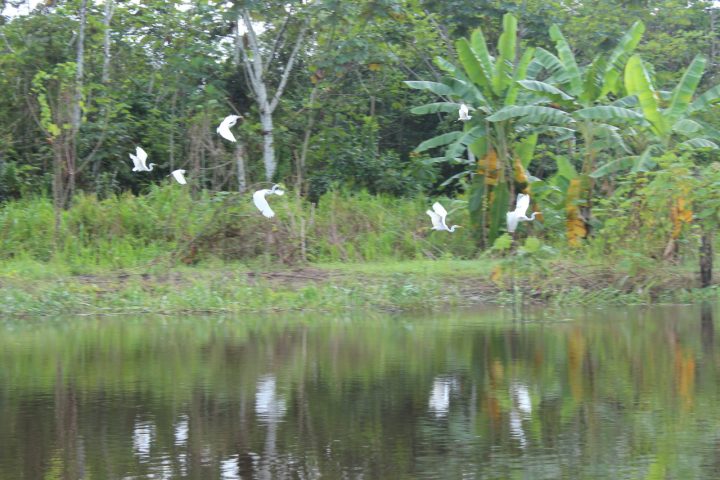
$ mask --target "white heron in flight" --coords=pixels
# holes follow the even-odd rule
[[[256,191],[253,195],[253,201],[255,205],[265,217],[272,218],[275,214],[271,208],[266,198],[266,196],[274,194],[275,195],[283,195],[285,192],[281,190],[279,185],[275,184],[271,189],[263,189]]]
[[[230,115],[225,118],[217,128],[216,132],[224,138],[232,142],[237,142],[229,127],[232,127],[236,124],[238,119],[243,118],[238,115]]]
[[[519,222],[526,221],[533,221],[538,212],[533,212],[530,218],[526,216],[530,203],[530,199],[529,195],[520,193],[517,197],[515,211],[507,212],[506,216],[507,220],[507,228],[509,233],[514,233]]]
[[[469,107],[464,103],[462,103],[459,108],[459,120],[462,121],[467,121],[471,119],[472,118],[469,114]]]
[[[152,163],[147,167],[146,162],[148,156],[146,152],[140,146],[136,146],[136,155],[130,153],[129,156],[133,161],[134,167],[131,171],[151,171],[156,164]]]
[[[171,172],[171,174],[179,184],[185,185],[187,182],[184,176],[185,172],[187,171],[183,169],[178,169]]]
[[[451,227],[447,227],[446,220],[447,212],[443,206],[439,202],[435,202],[432,207],[432,210],[427,210],[426,212],[430,217],[433,225],[432,230],[446,231],[450,232],[454,232],[456,228],[463,228],[458,225],[454,225]]]

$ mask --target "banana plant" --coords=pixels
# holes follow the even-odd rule
[[[663,153],[681,147],[693,149],[698,148],[719,149],[720,132],[699,118],[700,114],[709,110],[712,106],[720,101],[720,85],[716,85],[694,99],[695,93],[704,73],[707,60],[703,55],[696,56],[684,73],[681,79],[669,95],[664,95],[655,88],[650,75],[641,58],[635,54],[629,60],[625,68],[624,81],[627,92],[636,98],[639,112],[643,118],[631,131],[639,151],[632,155],[625,156],[609,162],[592,172],[591,176],[597,178],[622,170],[645,171],[655,168],[656,162],[652,159]]]
[[[625,98],[611,104],[608,95],[616,96],[622,92],[621,76],[624,65],[640,41],[645,27],[639,20],[620,38],[617,45],[608,56],[599,55],[587,66],[580,68],[571,48],[559,28],[554,24],[550,29],[550,37],[554,41],[557,55],[542,48],[537,49],[534,61],[542,68],[536,78],[517,81],[522,88],[536,96],[533,106],[509,106],[488,117],[490,122],[503,121],[511,117],[520,117],[529,127],[539,124],[534,130],[544,133],[559,133],[564,138],[579,139],[582,168],[573,179],[566,193],[567,231],[568,241],[573,245],[579,245],[581,239],[589,234],[590,226],[593,179],[590,175],[595,169],[598,158],[604,153],[623,151],[627,154],[631,153],[619,132],[616,123],[635,124],[643,121],[642,115],[630,108],[635,105],[632,98]],[[538,105],[546,105],[544,115],[538,115]]]
[[[501,121],[488,121],[489,117],[504,109],[523,106],[530,95],[521,88],[518,82],[532,77],[543,67],[534,60],[534,48],[528,48],[520,53],[517,40],[517,19],[509,13],[503,17],[503,31],[498,40],[495,56],[491,55],[482,29],[475,30],[469,39],[461,38],[455,44],[461,68],[440,57],[435,62],[448,74],[441,82],[411,81],[404,82],[411,88],[429,91],[445,100],[413,108],[411,112],[417,114],[444,112],[456,114],[462,102],[471,108],[471,120],[461,123],[462,128],[424,141],[416,149],[417,153],[442,147],[443,153],[435,161],[454,161],[468,164],[471,169],[460,175],[471,174],[469,207],[471,218],[479,231],[480,246],[484,248],[493,242],[498,235],[515,192],[526,188],[528,179],[526,168],[532,157],[537,136],[531,132],[523,135],[515,129],[516,117],[509,117]],[[559,115],[555,110],[544,106],[528,106],[539,117],[546,115]]]

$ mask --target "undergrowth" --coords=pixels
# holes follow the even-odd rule
[[[250,194],[200,192],[194,199],[188,189],[166,186],[152,188],[145,196],[126,194],[99,200],[94,196],[81,194],[75,197],[71,207],[61,213],[60,229],[56,232],[53,207],[50,199],[40,197],[12,201],[0,207],[0,261],[14,260],[53,263],[66,266],[74,273],[126,268],[161,261],[193,263],[210,258],[260,263],[265,265],[307,262],[366,262],[426,258],[470,258],[476,254],[476,246],[467,228],[452,235],[442,232],[430,233],[426,198],[398,198],[361,194],[328,193],[315,205],[291,194],[270,199],[277,216],[272,219],[265,219],[253,205]],[[467,223],[466,208],[450,212],[453,223]]]

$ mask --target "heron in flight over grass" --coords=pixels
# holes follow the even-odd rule
[[[526,214],[529,208],[530,202],[530,196],[522,193],[517,195],[516,206],[514,211],[507,212],[506,216],[507,220],[507,228],[509,233],[514,233],[517,227],[519,222],[526,221],[533,221],[538,212],[533,212],[530,218]]]
[[[179,170],[174,170],[171,174],[179,184],[183,185],[187,184],[187,182],[184,176],[186,172],[186,170],[182,169],[177,169]]]
[[[430,216],[432,223],[432,230],[447,231],[451,233],[455,231],[456,228],[463,228],[458,225],[454,225],[451,227],[447,227],[446,220],[447,212],[443,206],[439,202],[435,202],[432,207],[432,210],[429,209],[425,212]]]
[[[236,124],[238,119],[243,118],[238,115],[230,115],[225,118],[217,128],[216,132],[224,138],[232,142],[237,142],[229,127],[232,127]]]
[[[266,198],[269,195],[282,195],[285,193],[284,190],[280,189],[280,185],[276,184],[270,189],[263,189],[256,191],[253,195],[253,201],[255,205],[265,217],[271,218],[276,215],[271,208]]]
[[[132,170],[133,172],[138,171],[151,171],[156,164],[152,163],[147,167],[146,162],[148,156],[146,152],[139,146],[137,146],[135,155],[131,153],[129,155],[133,162],[134,166]]]

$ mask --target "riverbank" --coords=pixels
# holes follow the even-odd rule
[[[239,264],[206,263],[193,266],[164,267],[156,265],[140,268],[92,273],[72,274],[55,267],[38,263],[0,264],[0,282],[3,316],[29,316],[66,314],[91,315],[140,313],[173,314],[205,313],[244,313],[286,311],[338,312],[355,310],[378,311],[427,311],[494,304],[509,305],[513,303],[559,305],[602,305],[683,303],[718,299],[718,288],[698,289],[694,273],[688,268],[655,266],[647,271],[623,272],[621,268],[568,262],[546,261],[526,271],[516,266],[514,273],[506,260],[486,259],[482,260],[427,260],[353,264],[320,264],[289,268],[258,269]]]

